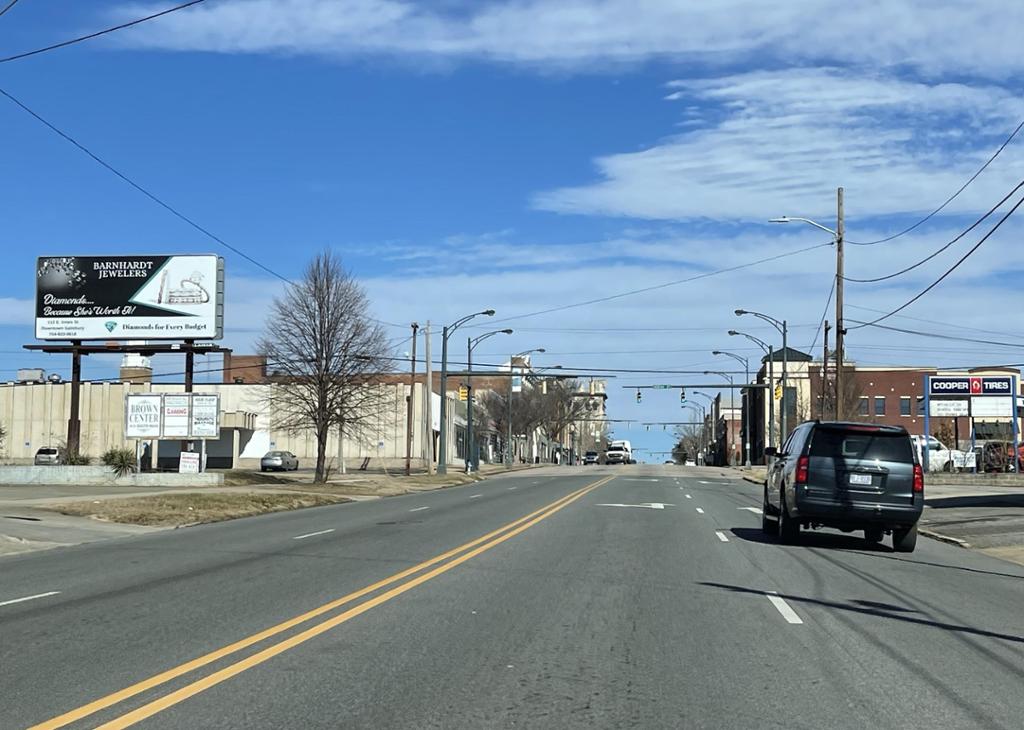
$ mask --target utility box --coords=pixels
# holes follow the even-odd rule
[[[44,382],[45,378],[45,371],[41,368],[22,368],[17,370],[17,382]]]

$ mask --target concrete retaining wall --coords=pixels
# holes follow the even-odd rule
[[[971,474],[961,473],[930,472],[925,475],[925,484],[946,485],[986,487],[986,486],[1011,486],[1024,487],[1024,475],[1008,473]]]
[[[201,486],[221,486],[225,482],[223,473],[181,474],[170,472],[162,472],[131,474],[116,478],[111,468],[106,466],[0,466],[0,484],[9,485],[41,484],[52,485],[74,485],[91,486],[106,485],[136,487]]]

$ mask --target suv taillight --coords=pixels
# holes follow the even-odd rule
[[[913,493],[923,493],[924,489],[923,467],[919,464],[915,464],[913,468]]]
[[[798,458],[795,474],[795,484],[806,484],[808,479],[809,461],[809,457],[805,455]]]

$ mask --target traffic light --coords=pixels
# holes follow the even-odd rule
[[[685,402],[686,398],[685,389],[681,389],[680,394],[680,401],[681,403]]]
[[[636,401],[638,404],[642,402],[642,394],[640,390],[641,389],[637,389],[636,396]]]

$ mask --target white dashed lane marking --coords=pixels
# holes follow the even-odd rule
[[[728,542],[729,541],[727,537],[724,533],[720,531],[716,531],[716,535],[720,541],[724,542]]]
[[[769,600],[789,624],[803,624],[802,620],[783,598],[779,597],[775,591],[770,591],[765,594]]]

